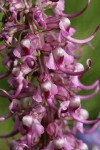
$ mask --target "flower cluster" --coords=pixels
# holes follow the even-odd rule
[[[1,122],[13,116],[15,125],[11,133],[4,135],[0,135],[0,138],[8,138],[20,133],[20,138],[13,140],[9,144],[10,150],[22,150],[26,149],[33,150],[87,150],[88,148],[86,144],[79,140],[75,137],[77,130],[82,133],[86,133],[91,131],[95,129],[100,119],[98,118],[95,120],[87,120],[89,116],[88,111],[81,107],[81,101],[86,100],[94,96],[99,90],[99,79],[89,86],[83,85],[80,80],[83,75],[91,68],[92,63],[90,59],[86,59],[86,68],[80,63],[76,63],[76,59],[80,59],[82,56],[82,51],[85,44],[90,45],[90,41],[94,38],[100,26],[97,27],[93,34],[89,37],[83,40],[79,40],[72,37],[76,31],[71,25],[70,18],[76,17],[82,14],[88,7],[90,3],[90,0],[88,0],[86,5],[80,12],[73,14],[64,14],[65,4],[65,0],[35,0],[33,3],[32,0],[0,0],[0,10],[3,14],[2,21],[2,28],[0,34],[0,41],[2,41],[2,45],[0,47],[0,55],[2,58],[2,62],[6,69],[7,67],[7,72],[1,75],[0,74],[0,79],[8,77],[7,81],[12,89],[8,92],[1,88],[0,89],[0,96],[7,97],[10,102],[9,108],[9,112],[4,116],[0,117],[0,122]],[[95,90],[92,94],[84,96],[77,94],[81,90]],[[93,127],[88,131],[85,130],[83,126],[85,124],[93,124]],[[48,15],[47,10],[50,9],[53,13],[53,15]],[[80,52],[76,55],[77,50]]]

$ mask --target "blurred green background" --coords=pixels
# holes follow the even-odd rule
[[[100,26],[100,0],[91,0],[91,3],[88,9],[85,13],[78,17],[73,19],[71,19],[72,25],[72,27],[76,28],[77,32],[75,36],[76,37],[80,39],[86,38],[87,37],[92,34],[94,30],[99,24]],[[82,59],[80,61],[85,65],[86,60],[87,58],[91,58],[93,63],[92,67],[89,72],[84,75],[82,79],[82,82],[87,85],[88,85],[94,82],[100,75],[100,30],[92,41],[91,43],[93,44],[94,48],[95,49],[91,49],[91,47],[87,46],[84,47]],[[89,110],[91,119],[95,118],[99,113],[100,111],[100,91],[95,97],[87,101],[83,102],[83,107]],[[64,10],[68,13],[72,13],[77,12],[82,9],[85,5],[87,1],[88,0],[66,0],[66,10]],[[12,119],[9,119],[3,123],[0,123],[0,134],[2,134],[9,133],[13,127],[13,123]],[[0,116],[4,115],[8,112],[8,108],[7,108],[9,103],[7,99],[0,98]],[[0,150],[7,150],[7,145],[6,147],[7,140],[0,140]],[[8,83],[7,85],[5,78],[4,80],[0,80],[0,87],[4,88],[4,89],[8,90],[9,88]],[[1,75],[4,71],[4,69],[1,64],[0,67],[0,73]],[[81,94],[89,94],[88,92],[82,91]]]

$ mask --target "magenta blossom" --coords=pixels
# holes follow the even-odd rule
[[[54,150],[88,150],[88,146],[83,142],[75,137],[77,131],[84,133],[89,133],[93,131],[97,128],[100,118],[93,120],[88,120],[89,114],[87,110],[83,109],[81,105],[81,101],[86,100],[94,96],[98,93],[99,89],[99,78],[91,85],[87,86],[81,83],[81,79],[84,74],[91,69],[92,63],[91,59],[86,59],[86,67],[76,61],[76,60],[81,58],[84,45],[90,45],[90,41],[95,37],[98,30],[99,30],[100,26],[97,27],[91,36],[85,39],[81,40],[73,38],[74,33],[75,34],[76,30],[72,27],[70,19],[78,16],[82,14],[88,7],[90,3],[90,0],[87,0],[87,4],[81,11],[74,14],[64,14],[65,4],[65,0],[34,0],[34,2],[31,0],[0,0],[0,10],[3,14],[2,23],[2,28],[0,34],[0,41],[3,43],[0,47],[0,56],[2,57],[3,61],[2,60],[3,65],[7,70],[5,73],[0,75],[0,79],[8,77],[7,81],[10,86],[10,91],[7,91],[1,88],[0,89],[0,96],[8,98],[10,103],[8,107],[8,114],[0,117],[0,123],[9,118],[12,117],[14,118],[14,126],[11,132],[5,135],[0,135],[0,138],[8,138],[12,137],[20,132],[20,137],[13,140],[8,143],[10,150]],[[84,96],[77,93],[82,90],[95,90],[90,94]],[[84,124],[92,124],[91,129],[87,130],[84,128]],[[53,11],[53,15],[48,15],[47,10],[50,9]],[[75,54],[78,49],[79,54]],[[72,123],[70,128],[70,122]]]

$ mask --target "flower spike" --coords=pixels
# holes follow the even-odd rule
[[[86,68],[79,62],[78,63],[76,59],[80,60],[82,56],[83,48],[86,45],[92,47],[92,44],[90,42],[96,35],[100,27],[99,25],[90,37],[82,40],[73,38],[74,34],[76,33],[76,29],[74,29],[70,19],[79,16],[85,12],[89,6],[91,0],[87,0],[87,4],[81,11],[74,14],[64,14],[65,4],[65,0],[0,0],[0,11],[2,19],[1,20],[2,25],[0,33],[0,41],[2,44],[0,47],[0,55],[2,58],[2,64],[7,71],[0,75],[0,80],[7,78],[6,82],[8,83],[10,88],[8,92],[4,89],[0,88],[0,97],[5,98],[9,100],[8,113],[5,115],[0,117],[0,123],[12,117],[15,124],[13,130],[9,133],[4,135],[0,135],[0,138],[3,139],[10,138],[8,145],[10,150],[22,150],[26,149],[31,150],[79,150],[88,150],[88,146],[83,141],[78,139],[75,135],[78,131],[82,133],[90,133],[96,129],[100,121],[100,118],[92,120],[86,120],[89,118],[89,114],[87,110],[83,109],[81,105],[81,101],[90,99],[98,93],[100,88],[99,85],[99,79],[90,85],[84,85],[81,81],[82,76],[91,69],[92,65],[92,60],[87,58],[86,63]],[[78,92],[82,90],[94,90],[94,92],[88,95],[79,95]],[[93,124],[90,130],[85,130],[84,124],[88,125]],[[17,134],[20,134],[17,139],[16,136],[12,141],[11,137],[13,137]],[[48,10],[52,10],[51,16],[48,14]],[[70,119],[72,122],[70,128],[70,123]],[[80,52],[77,54],[76,52]]]

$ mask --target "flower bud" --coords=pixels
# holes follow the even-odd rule
[[[28,97],[26,97],[22,99],[21,102],[22,107],[25,109],[29,108],[30,103],[29,105],[30,102],[30,98]]]
[[[80,150],[88,150],[88,148],[87,144],[83,143],[82,144]]]
[[[58,58],[64,56],[64,50],[60,47],[59,47],[55,50],[54,54],[55,52],[55,54]]]
[[[16,60],[18,59],[14,60],[13,64],[15,68],[18,64],[18,60]]]
[[[82,110],[81,108],[80,113],[81,118],[85,120],[88,119],[89,115],[89,112],[87,110],[83,109]]]
[[[62,63],[64,59],[64,49],[61,48],[61,47],[57,47],[59,48],[55,49],[54,54],[55,59],[56,59],[60,62],[58,63]]]
[[[46,91],[44,92],[49,91],[51,90],[51,86],[52,86],[50,81],[49,81],[42,83],[42,87],[43,91]]]
[[[24,47],[28,48],[29,49],[30,48],[30,44],[31,44],[29,39],[24,39],[21,41],[21,45]]]
[[[78,97],[74,97],[76,98],[71,99],[69,106],[69,107],[73,109],[77,109],[80,105],[80,98]]]
[[[65,139],[63,138],[57,138],[59,139],[55,139],[54,142],[54,147],[57,149],[59,149],[63,148],[65,143]]]
[[[80,63],[77,63],[76,66],[76,71],[79,72],[84,70],[84,66]]]
[[[18,76],[20,73],[20,69],[18,68],[13,68],[12,73],[13,75]]]
[[[61,19],[61,23],[62,22],[65,29],[68,30],[69,30],[71,22],[70,21],[68,18],[65,17]]]
[[[23,124],[24,125],[28,127],[32,126],[33,120],[32,116],[24,116],[22,120]]]

